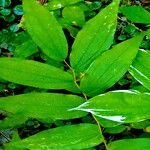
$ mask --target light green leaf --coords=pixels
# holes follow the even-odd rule
[[[28,33],[23,31],[24,32],[20,32],[16,34],[15,33],[15,38],[12,39],[12,43],[15,48],[14,55],[14,57],[26,58],[37,52],[37,46],[31,38]]]
[[[150,90],[150,53],[147,49],[147,51],[143,50],[140,50],[138,53],[138,54],[132,65],[130,67],[129,71],[132,76],[140,83],[145,87]]]
[[[149,12],[142,7],[140,6],[124,6],[126,7],[121,7],[120,9],[123,14],[127,17],[127,19],[131,20],[132,22],[144,24],[150,24],[150,12]]]
[[[47,149],[48,150],[61,150],[59,149],[68,150],[74,150],[72,149],[84,150],[82,149],[93,147],[99,144],[103,141],[103,137],[102,136],[99,132],[97,125],[91,124],[80,124],[76,125],[71,125],[59,127],[52,129],[51,129],[44,131],[41,132],[28,138],[24,139],[21,141],[15,142],[8,144],[5,146],[7,150],[14,149],[28,149],[33,150],[38,149],[43,150]]]
[[[34,41],[41,49],[47,56],[58,61],[62,61],[66,58],[68,46],[67,45],[67,41],[61,27],[55,18],[53,14],[54,13],[51,13],[45,8],[41,5],[35,0],[29,0],[31,1],[25,0],[23,0],[24,15],[25,19],[25,24],[28,32],[31,36]],[[33,8],[35,9],[30,9]]]
[[[48,89],[66,89],[75,88],[75,86],[72,75],[56,67],[45,64],[31,60],[23,60],[16,58],[0,58],[0,78],[4,79],[4,80],[16,83],[39,88]]]
[[[62,12],[63,18],[70,22],[70,24],[81,26],[83,26],[83,25],[85,22],[85,16],[83,10],[79,7],[75,6],[71,6],[69,7],[65,7]]]
[[[122,91],[124,90],[120,91],[109,92],[105,94],[102,94],[91,99],[89,101],[82,104],[76,108],[70,110],[79,110],[92,113],[94,115],[101,118],[122,123],[128,123],[137,122],[145,119],[149,119],[150,117],[150,93],[141,93],[129,91]]]
[[[12,127],[13,125],[18,125],[20,120],[20,124],[28,118],[38,118],[36,119],[51,121],[63,119],[64,120],[76,118],[78,118],[86,115],[86,113],[85,112],[77,111],[72,112],[67,110],[82,104],[82,103],[86,101],[82,98],[78,96],[62,94],[39,93],[38,93],[32,93],[28,94],[25,94],[0,98],[0,109],[9,113],[7,118],[4,121],[4,125],[2,120],[0,126],[4,128],[5,127]],[[15,123],[15,118],[17,122],[16,124]]]
[[[22,45],[17,45],[14,53],[14,57],[25,58],[26,58],[37,52],[37,45],[31,40],[27,40],[27,41],[21,44]]]
[[[137,53],[138,49],[143,38],[144,34],[141,34],[133,38],[118,44],[118,45],[115,46],[110,50],[104,53],[95,60],[86,71],[84,76],[81,81],[81,88],[86,94],[90,96],[94,96],[105,91],[107,89],[114,85],[122,76],[126,73],[130,66]]]
[[[73,45],[72,50],[70,57],[71,65],[76,71],[77,72],[84,72],[89,66],[95,58],[101,54],[110,47],[113,41],[115,31],[117,22],[117,16],[119,0],[115,1],[111,4],[98,13],[98,14],[84,25],[83,29],[79,32]]]
[[[63,7],[71,5],[79,2],[83,2],[83,0],[53,0],[48,2],[46,7],[50,10],[54,10],[59,9]]]
[[[112,142],[108,145],[109,149],[112,150],[149,150],[150,148],[150,138],[138,138],[136,139],[125,139]]]

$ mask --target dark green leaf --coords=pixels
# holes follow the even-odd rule
[[[10,6],[11,2],[11,0],[0,0],[0,6],[5,7],[6,7]]]
[[[123,42],[115,46],[110,50],[104,53],[95,60],[90,66],[85,73],[85,74],[81,81],[81,88],[86,94],[90,96],[94,96],[105,91],[105,90],[109,88],[113,85],[126,73],[130,66],[137,53],[138,49],[143,38],[144,34],[141,34],[133,38]]]
[[[33,0],[29,1],[27,0],[23,0],[24,3],[23,4],[25,20],[25,23],[27,30],[36,44],[38,45],[45,54],[51,58],[56,60],[58,61],[62,61],[66,58],[67,54],[67,50],[68,48],[66,39],[61,27],[55,18],[53,14],[54,13],[51,13],[45,8],[41,5],[36,2],[36,0],[35,1]],[[33,8],[35,9],[30,9]]]
[[[18,5],[13,8],[14,14],[18,15],[20,15],[18,16],[23,15],[23,10],[22,5]]]
[[[150,118],[150,112],[149,114],[150,108],[150,93],[142,93],[127,91],[115,91],[113,92],[109,92],[105,94],[102,94],[93,98],[81,105],[76,108],[72,109],[73,110],[79,110],[92,113],[94,115],[101,118],[122,123],[129,123],[136,122]]]
[[[119,125],[114,127],[108,128],[106,128],[105,131],[106,133],[113,134],[117,134],[122,132],[126,130],[127,129],[126,126],[122,125]]]
[[[117,22],[117,16],[119,0],[116,0],[111,4],[98,13],[96,16],[86,23],[82,30],[79,32],[73,45],[72,50],[70,57],[71,65],[77,72],[82,72],[86,70],[95,58],[101,54],[110,47],[113,41],[115,31]]]

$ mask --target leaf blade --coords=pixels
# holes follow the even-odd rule
[[[86,94],[90,96],[94,96],[103,92],[107,89],[109,88],[117,82],[125,73],[129,68],[132,62],[136,55],[141,42],[143,38],[144,34],[141,34],[137,36],[114,46],[112,49],[106,52],[105,52],[94,61],[86,71],[84,77],[82,78],[80,86],[82,91],[86,93]],[[131,46],[132,44],[132,48]]]
[[[142,7],[140,6],[124,6],[126,7],[121,7],[120,9],[123,14],[127,17],[127,19],[131,20],[132,22],[146,24],[150,24],[150,13]]]
[[[79,124],[77,125],[71,125],[59,127],[52,129],[47,130],[32,136],[21,141],[15,142],[11,144],[6,145],[7,150],[8,149],[12,147],[16,148],[20,148],[39,149],[44,150],[45,148],[50,149],[56,150],[59,149],[69,150],[72,149],[83,149],[92,147],[97,145],[103,141],[102,135],[99,134],[97,125],[91,124]],[[88,133],[87,131],[88,129]]]
[[[116,17],[118,9],[118,5],[119,1],[114,1],[114,2],[105,8],[95,17],[86,23],[82,30],[79,32],[74,43],[72,47],[72,51],[70,57],[71,66],[78,72],[84,72],[95,58],[110,47],[113,41],[114,34],[117,22],[117,17]]]
[[[105,93],[107,94],[102,94],[91,99],[89,101],[82,104],[76,108],[72,109],[73,110],[79,110],[92,113],[94,115],[100,118],[106,119],[112,121],[114,121],[122,123],[129,123],[136,122],[150,118],[150,112],[149,114],[150,108],[150,94],[148,93],[142,93],[134,92],[126,90],[119,90],[121,91],[116,91]]]
[[[75,86],[74,84],[72,75],[56,67],[45,64],[31,60],[24,60],[17,58],[0,58],[0,77],[5,80],[16,83],[34,87],[46,89],[67,89]]]
[[[145,87],[150,90],[150,60],[149,62],[150,58],[150,53],[149,51],[141,50],[138,53],[138,54],[132,65],[130,66],[129,71],[132,76],[140,83]]]
[[[31,36],[34,41],[41,49],[47,56],[58,61],[62,61],[66,58],[68,49],[68,47],[66,39],[61,27],[57,21],[52,13],[51,13],[45,8],[35,1],[34,0],[28,1],[29,0],[24,0],[23,3],[24,12],[25,20],[25,24],[28,32]],[[36,9],[31,9],[31,8],[35,8]]]
[[[144,150],[148,150],[150,149],[150,145],[149,142],[150,144],[150,139],[148,138],[138,138],[134,139],[126,139],[115,141],[109,144],[108,147],[112,150],[126,150],[128,146],[128,150],[138,150],[136,149]]]
[[[1,121],[1,128],[12,127],[12,123],[9,122],[12,121],[14,126],[21,124],[23,122],[20,120],[25,120],[29,118],[29,117],[34,118],[38,118],[36,119],[51,121],[49,122],[56,120],[62,120],[60,119],[66,120],[75,118],[79,118],[86,115],[87,114],[79,111],[75,112],[71,112],[67,110],[70,109],[81,104],[85,101],[84,99],[78,96],[61,94],[45,93],[31,93],[27,94],[23,94],[15,96],[4,97],[0,98],[1,105],[0,108],[2,110],[11,113],[11,115],[8,114],[8,118],[3,120],[6,121],[6,122],[3,126],[3,121]],[[15,123],[13,119],[13,117],[19,120],[15,125]],[[8,121],[9,124],[7,124],[7,121]],[[10,117],[10,121],[9,120]]]

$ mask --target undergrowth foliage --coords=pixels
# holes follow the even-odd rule
[[[150,13],[141,6],[127,6],[119,7],[120,0],[114,0],[104,8],[100,9],[101,3],[96,3],[89,7],[84,4],[82,0],[74,0],[70,1],[66,0],[41,1],[31,0],[23,0],[23,6],[24,14],[19,25],[23,30],[15,35],[14,41],[12,45],[16,45],[13,57],[0,57],[0,80],[5,83],[10,82],[16,84],[17,86],[34,87],[33,89],[22,93],[0,98],[0,108],[3,118],[0,122],[0,127],[2,130],[9,129],[17,129],[22,127],[28,119],[33,118],[48,126],[45,130],[22,139],[19,138],[16,132],[11,141],[4,144],[4,149],[29,149],[33,150],[37,149],[41,150],[50,149],[60,150],[85,149],[93,148],[99,145],[96,149],[117,150],[143,150],[150,150],[150,137],[144,136],[137,138],[131,137],[112,140],[107,138],[106,133],[113,134],[119,134],[132,128],[144,129],[145,132],[150,132],[150,92],[150,52],[141,43],[150,39],[150,31],[148,27],[150,23]],[[125,16],[129,22],[143,24],[147,30],[143,31],[131,25],[122,32],[125,33],[134,28],[134,33],[130,32],[130,36],[123,35],[117,37],[119,42],[113,42],[117,39],[115,33],[120,21],[120,13]],[[117,84],[127,84],[131,78],[139,86],[135,88],[130,87],[123,89],[116,88]],[[63,122],[70,120],[71,123],[50,127],[54,122],[63,120]],[[84,13],[90,10],[94,11],[101,10],[91,17],[90,15],[85,17]],[[72,43],[66,38],[69,32],[72,37]],[[60,8],[62,12],[62,16],[60,19],[60,12]],[[84,121],[82,118],[91,118]],[[43,59],[39,59],[39,52],[41,57]],[[76,118],[77,122],[73,122]]]

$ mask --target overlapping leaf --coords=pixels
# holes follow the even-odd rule
[[[110,50],[104,53],[95,60],[86,71],[84,76],[81,81],[81,88],[86,94],[90,96],[94,96],[105,91],[105,90],[109,88],[113,85],[126,73],[130,66],[138,51],[138,49],[143,38],[144,34],[141,34],[133,38],[123,42],[115,46]]]
[[[12,127],[20,124],[30,117],[31,118],[36,118],[44,121],[51,122],[51,121],[63,119],[63,120],[77,118],[84,116],[86,113],[80,111],[72,112],[67,110],[73,108],[71,107],[76,107],[84,102],[84,99],[80,97],[71,95],[59,94],[39,93],[31,93],[29,94],[25,94],[14,96],[4,97],[0,99],[0,109],[9,113],[7,118],[2,121],[1,120],[0,126],[1,128]]]
[[[120,9],[123,14],[127,17],[127,19],[131,20],[132,22],[146,24],[150,24],[150,12],[149,12],[146,10],[141,6],[124,6],[126,7],[121,7]]]
[[[150,148],[150,138],[138,138],[136,139],[126,139],[115,141],[109,144],[109,148],[112,150],[149,150]]]
[[[63,18],[69,22],[71,24],[81,26],[85,23],[85,18],[83,10],[79,7],[75,6],[71,6],[69,7],[65,7],[62,12]]]
[[[50,10],[54,10],[59,9],[63,7],[75,4],[79,2],[83,2],[83,0],[52,0],[54,1],[50,1],[48,2],[46,7]]]
[[[72,75],[60,69],[53,66],[38,62],[31,60],[23,60],[16,58],[0,58],[0,78],[4,79],[4,80],[20,84],[30,86],[46,89],[68,89],[72,88],[75,89],[76,87],[74,84]]]
[[[138,53],[138,54],[135,60],[131,66],[129,70],[129,71],[134,78],[138,81],[145,87],[150,90],[150,53],[149,51],[141,50]]]
[[[23,0],[23,4],[25,20],[25,24],[28,32],[31,36],[34,41],[41,49],[47,56],[58,61],[62,61],[66,58],[67,54],[67,42],[64,34],[61,27],[57,21],[52,13],[51,13],[45,8],[39,4],[36,0],[32,0],[28,1],[29,0]]]
[[[101,54],[110,47],[113,41],[115,31],[117,22],[117,16],[119,0],[115,0],[114,2],[105,8],[97,14],[94,18],[87,22],[83,28],[78,34],[72,47],[72,51],[70,57],[71,65],[76,71],[77,72],[84,72],[92,62],[95,58]]]
[[[6,149],[8,150],[15,149],[20,149],[20,150],[24,149],[28,149],[33,150],[38,149],[42,150],[49,149],[56,150],[60,149],[67,150],[76,149],[80,150],[88,148],[93,147],[99,144],[103,141],[103,138],[101,134],[100,134],[97,126],[92,124],[79,124],[77,125],[71,125],[59,127],[52,129],[47,130],[39,133],[30,137],[17,142],[14,142],[6,145]]]
[[[149,119],[150,117],[150,93],[140,93],[128,91],[116,91],[112,92],[109,92],[105,94],[100,95],[93,98],[81,105],[76,108],[72,109],[73,110],[79,110],[92,113],[94,115],[98,117],[122,123],[128,123],[137,122],[145,119]]]

